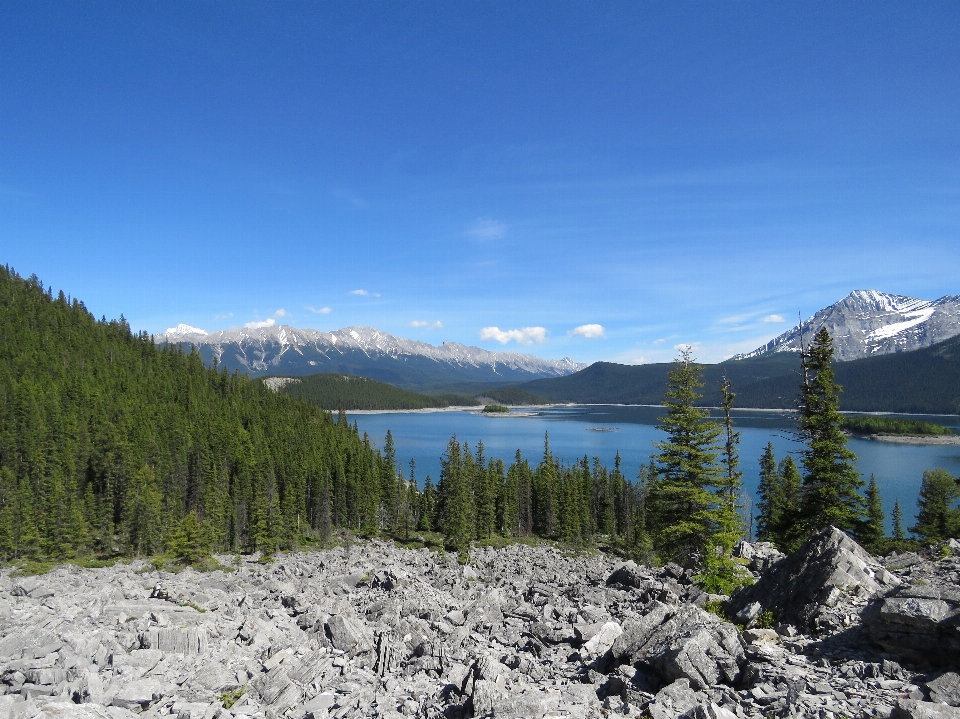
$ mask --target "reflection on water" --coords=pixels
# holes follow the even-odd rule
[[[655,450],[654,443],[665,437],[655,426],[665,410],[661,407],[606,405],[574,405],[538,408],[536,415],[501,417],[486,417],[474,411],[426,413],[349,414],[379,448],[388,429],[392,432],[401,469],[408,473],[410,458],[416,461],[416,476],[420,485],[429,473],[435,482],[439,477],[441,457],[452,434],[475,450],[477,441],[483,441],[486,458],[499,458],[509,465],[518,449],[535,466],[542,458],[545,432],[549,432],[551,452],[567,465],[585,457],[597,457],[610,468],[619,451],[625,476],[633,479]],[[922,474],[926,468],[943,467],[956,476],[960,473],[960,445],[911,445],[851,439],[848,446],[858,457],[857,467],[865,479],[875,473],[889,521],[895,499],[900,498],[907,526],[911,525]],[[773,443],[778,460],[791,452],[799,463],[800,446],[794,438],[794,414],[786,411],[735,410],[734,419],[741,436],[740,453],[745,489],[754,496],[759,479],[758,460],[767,442]],[[911,417],[960,429],[960,416]]]

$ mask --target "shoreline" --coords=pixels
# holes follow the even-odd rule
[[[482,405],[469,405],[467,406],[458,406],[412,409],[349,410],[344,410],[348,414],[388,414],[427,413],[469,411],[482,412]],[[542,409],[569,407],[627,407],[664,408],[663,404],[643,404],[558,402],[539,405],[515,405],[510,408],[515,408],[536,411]],[[924,414],[887,412],[841,411],[845,415],[866,415],[885,416],[890,415],[908,417],[914,416],[923,417],[956,417],[958,415]],[[732,411],[737,412],[742,411],[768,413],[782,413],[797,414],[797,409],[781,408],[763,408],[737,407]],[[899,435],[876,435],[878,437],[903,437]],[[718,410],[721,408],[711,406],[700,409]],[[859,435],[863,438],[873,438],[875,435]],[[882,441],[899,441],[895,439],[883,439]],[[916,439],[929,439],[924,436],[920,436]],[[522,416],[534,416],[531,414],[523,414]],[[946,444],[952,444],[955,442],[942,442]],[[338,410],[326,410],[334,413]],[[955,436],[960,440],[960,435]]]
[[[864,440],[919,445],[960,445],[960,435],[860,435],[852,434],[851,437]]]

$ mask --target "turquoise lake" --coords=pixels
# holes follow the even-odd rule
[[[509,466],[518,448],[534,467],[543,455],[544,433],[548,432],[552,454],[568,465],[583,457],[598,457],[610,469],[619,450],[624,474],[632,480],[654,451],[653,444],[665,437],[655,426],[665,410],[661,407],[606,405],[575,405],[512,410],[510,417],[485,416],[476,411],[365,413],[347,413],[352,423],[355,419],[362,435],[365,431],[374,445],[381,448],[388,428],[393,435],[399,464],[408,475],[410,459],[416,460],[416,480],[421,486],[428,473],[436,483],[439,477],[441,457],[452,434],[475,450],[477,441],[483,441],[487,458],[500,458]],[[912,526],[923,470],[939,467],[960,476],[960,445],[913,445],[851,438],[847,446],[858,456],[857,468],[866,480],[874,473],[880,488],[889,526],[895,499],[899,499],[905,518],[904,527]],[[792,413],[780,411],[737,410],[734,414],[737,429],[741,432],[740,457],[746,491],[755,497],[759,476],[758,461],[768,441],[773,443],[778,460],[790,453],[796,454],[801,447],[791,436],[794,426]],[[916,417],[912,417],[960,429],[960,416]],[[515,416],[525,412],[536,412],[537,416]]]

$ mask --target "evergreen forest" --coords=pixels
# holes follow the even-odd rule
[[[481,403],[473,397],[455,394],[428,395],[405,390],[386,383],[360,376],[329,373],[319,373],[313,375],[286,378],[279,391],[290,396],[307,400],[326,410],[406,410],[432,408],[444,408],[452,406],[477,406]],[[270,377],[259,380],[269,382]]]

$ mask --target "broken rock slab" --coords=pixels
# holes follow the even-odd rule
[[[746,664],[745,646],[736,627],[693,605],[679,605],[655,604],[645,615],[636,620],[627,621],[610,649],[612,656],[620,663],[649,665],[666,680],[686,679],[697,690],[719,683],[734,683],[739,678],[742,667]]]
[[[772,611],[778,621],[816,632],[838,628],[831,611],[848,594],[856,595],[865,604],[867,599],[880,595],[899,585],[900,581],[844,532],[831,526],[814,535],[796,552],[774,564],[754,585],[740,590],[731,599],[727,609],[734,616],[756,602],[765,610]]]

